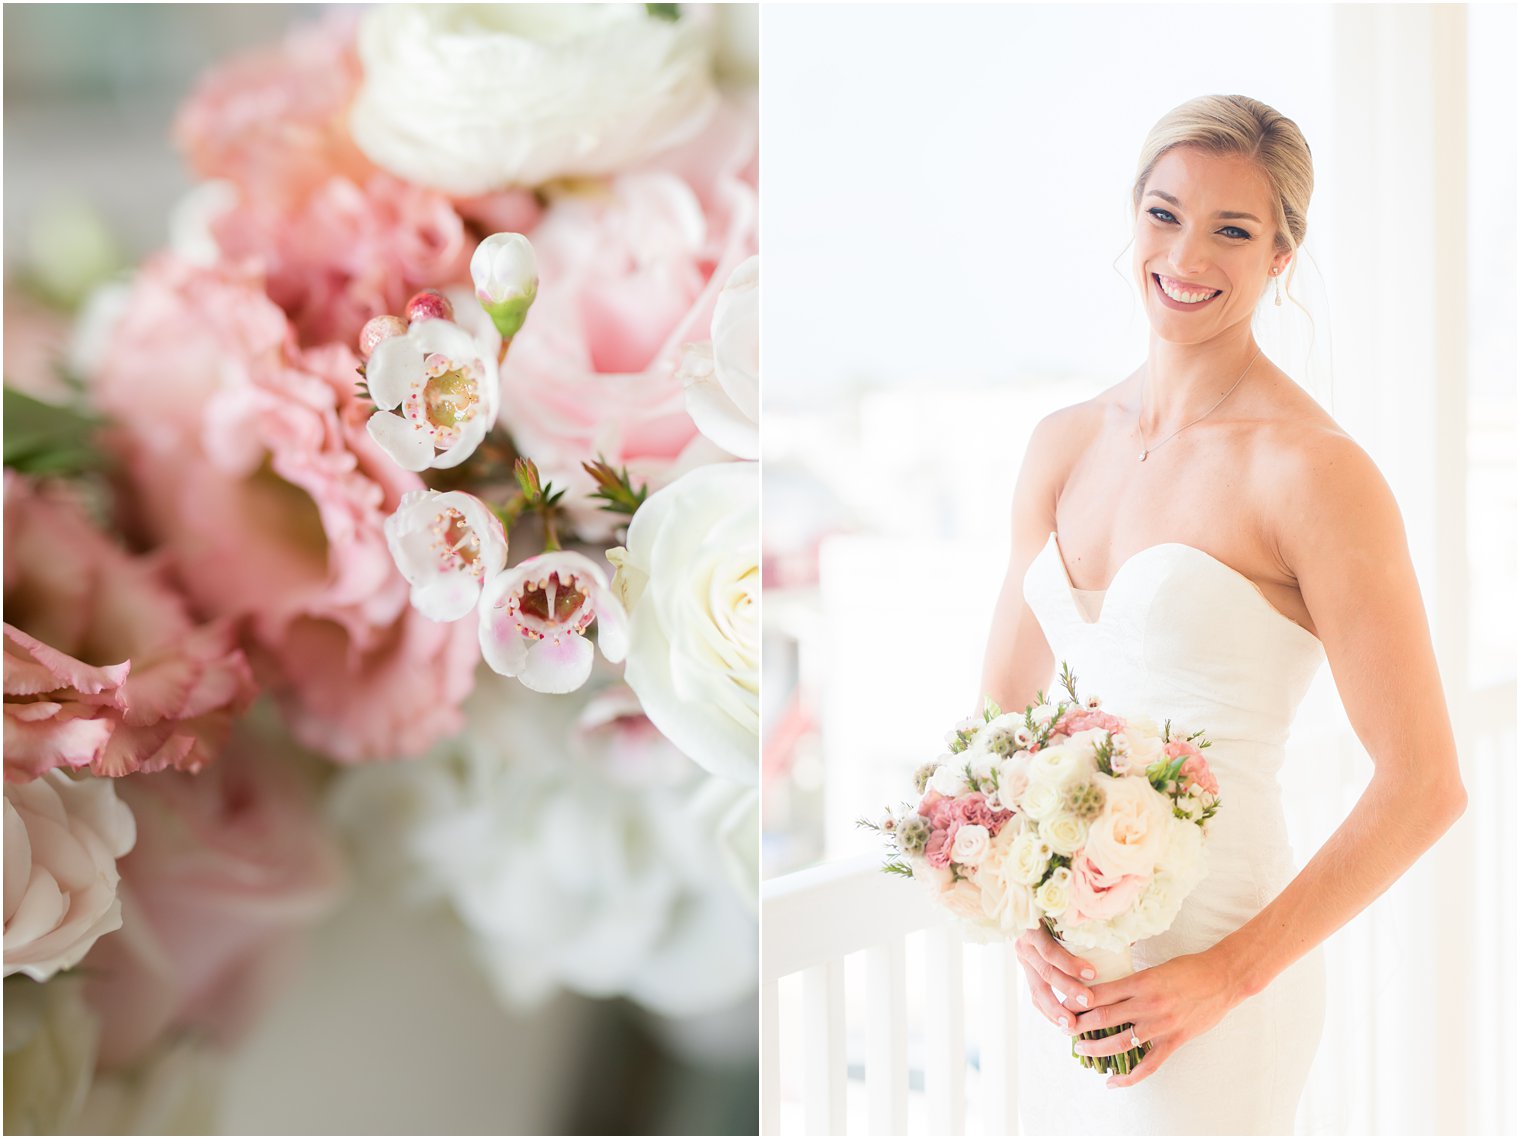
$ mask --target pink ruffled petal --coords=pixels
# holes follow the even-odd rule
[[[4,718],[4,777],[7,782],[27,782],[49,770],[59,767],[77,768],[95,765],[104,753],[112,735],[113,721],[104,718],[76,717],[57,704],[6,704]],[[34,714],[40,708],[56,709],[55,715],[40,716]]]
[[[71,687],[83,694],[96,694],[118,686],[126,679],[131,667],[130,660],[112,666],[91,666],[55,649],[8,623],[3,626],[6,644],[4,690],[7,695],[29,695]],[[12,659],[19,658],[24,661],[27,655],[57,681],[45,688],[27,688],[24,684],[37,682],[41,679],[31,670],[18,671],[14,678],[17,687],[13,687]]]

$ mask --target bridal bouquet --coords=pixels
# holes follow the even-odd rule
[[[172,214],[169,245],[86,303],[66,352],[67,383],[7,372],[5,419],[5,822],[6,1130],[113,1129],[126,1113],[206,1100],[203,1056],[232,1046],[270,996],[296,938],[333,908],[348,878],[342,840],[365,863],[445,904],[504,1001],[540,1000],[560,988],[631,999],[670,1018],[725,1011],[755,986],[758,743],[757,122],[752,70],[734,62],[730,14],[700,5],[386,6],[339,12],[207,75],[178,115],[174,135],[199,183]],[[120,1126],[204,1130],[209,1122],[151,1116]]]
[[[1184,736],[1143,716],[1118,716],[1104,710],[1097,696],[1078,697],[1075,678],[1063,662],[1061,679],[1070,700],[1049,703],[1043,692],[1021,713],[1003,713],[988,699],[982,718],[964,721],[948,736],[950,753],[916,772],[917,804],[861,824],[881,831],[892,853],[884,869],[925,883],[981,940],[1013,936],[1042,924],[1066,945],[1080,948],[1106,981],[1131,973],[1130,946],[1169,928],[1187,895],[1205,875],[1204,835],[1219,806],[1218,785],[1202,752],[1210,745],[1199,730]],[[1126,1072],[1143,1054],[1143,1047],[1115,1057],[1077,1057],[1087,1066]],[[1086,1037],[1107,1036],[1123,1028],[1085,1032]]]

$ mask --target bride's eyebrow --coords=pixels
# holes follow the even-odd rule
[[[1215,216],[1222,219],[1247,219],[1262,224],[1259,218],[1249,213],[1234,211],[1220,211]],[[1147,192],[1147,196],[1155,196],[1181,209],[1182,204],[1178,199],[1162,191],[1152,189]]]

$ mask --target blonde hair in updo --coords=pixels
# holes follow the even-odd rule
[[[1272,189],[1276,231],[1275,250],[1291,254],[1285,289],[1292,280],[1307,227],[1307,212],[1314,184],[1312,156],[1307,143],[1295,122],[1256,99],[1239,95],[1210,95],[1192,99],[1171,110],[1152,128],[1143,145],[1132,190],[1132,216],[1138,212],[1145,186],[1157,161],[1169,150],[1178,146],[1194,146],[1216,155],[1240,155],[1254,161],[1265,175]]]

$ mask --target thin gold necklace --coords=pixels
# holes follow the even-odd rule
[[[1179,428],[1152,447],[1145,445],[1139,456],[1139,461],[1145,461],[1150,451],[1158,448],[1186,428],[1194,424],[1215,410],[1236,388],[1262,353],[1260,347],[1238,379],[1214,405],[1200,416]],[[1137,431],[1141,436],[1143,445],[1145,441],[1143,430],[1140,425],[1140,420],[1143,413],[1143,399],[1145,386],[1148,382],[1148,368],[1147,374],[1142,383],[1142,391],[1139,411],[1137,411]]]

